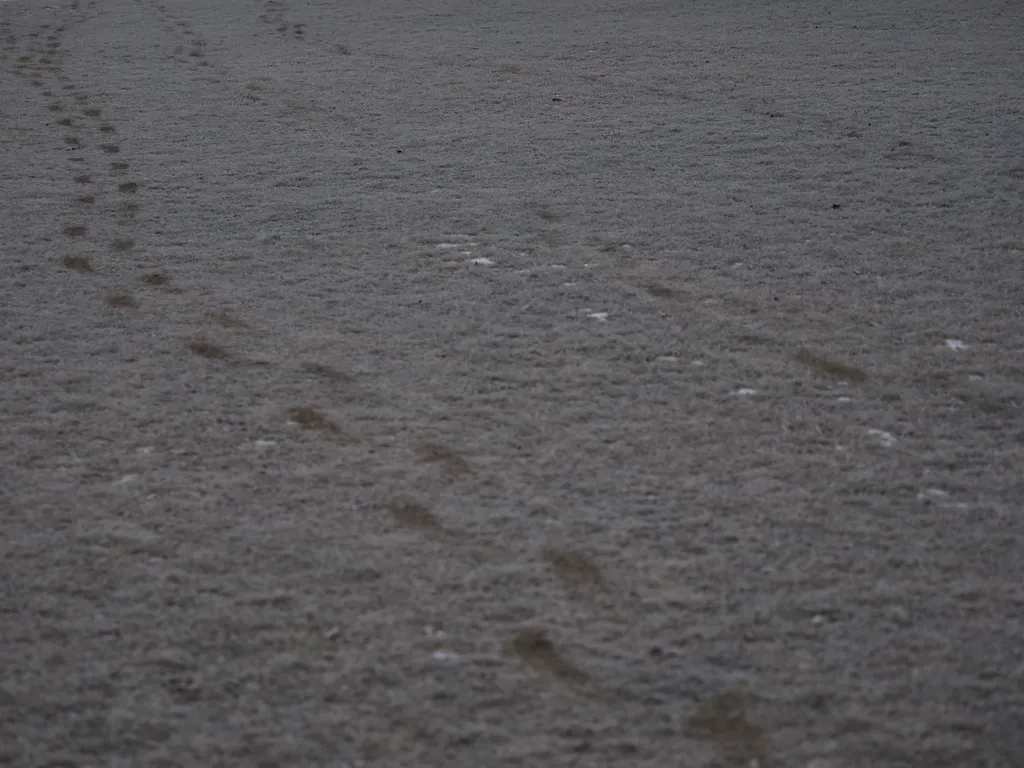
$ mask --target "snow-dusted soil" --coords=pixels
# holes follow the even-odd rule
[[[383,766],[387,768],[768,766],[807,768],[1020,766],[1024,764],[1024,8],[1017,2],[475,0],[11,0],[0,9],[0,763],[16,766]]]

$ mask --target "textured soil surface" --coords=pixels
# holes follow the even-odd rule
[[[950,768],[1024,766],[1024,3],[993,1],[498,0],[11,0],[0,8],[0,764],[14,766],[646,767]]]

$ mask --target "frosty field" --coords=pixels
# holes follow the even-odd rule
[[[1024,8],[1015,2],[690,1],[9,0],[0,12],[0,766],[381,766],[386,768],[587,767],[1008,768],[1024,765]]]

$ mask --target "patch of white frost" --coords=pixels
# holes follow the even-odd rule
[[[879,429],[871,428],[867,430],[867,434],[877,439],[879,443],[885,447],[891,447],[895,445],[898,439],[892,434],[886,431]]]

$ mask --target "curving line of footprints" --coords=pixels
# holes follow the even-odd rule
[[[98,273],[88,256],[97,251],[129,256],[139,245],[137,219],[141,209],[142,186],[131,177],[131,162],[122,155],[116,124],[104,118],[103,109],[64,71],[62,41],[65,26],[44,25],[21,47],[13,34],[5,37],[4,60],[13,60],[15,73],[26,78],[48,102],[46,107],[53,120],[52,141],[60,143],[67,156],[66,173],[79,192],[68,205],[66,223],[60,233],[71,247],[60,259],[61,267],[87,275]],[[494,542],[481,547],[478,538],[444,524],[428,507],[412,499],[397,499],[381,507],[383,523],[461,550],[463,561],[518,562],[524,553]],[[577,598],[610,598],[616,612],[632,610],[621,596],[615,595],[596,562],[585,553],[567,548],[549,547],[534,554],[566,589],[568,595]],[[510,639],[509,648],[527,666],[556,681],[602,696],[601,686],[553,644],[545,630],[536,628],[523,630]],[[446,485],[465,484],[469,492],[475,486],[498,483],[496,478],[482,476],[473,462],[458,450],[440,442],[424,442],[413,449],[417,462],[434,467]],[[186,43],[174,52],[178,62],[197,69],[210,67],[205,44],[189,22],[175,20],[165,6],[158,1],[152,2],[165,30],[184,36]],[[351,442],[352,438],[329,415],[306,405],[287,410],[288,422],[333,441]],[[116,236],[108,243],[95,243],[90,225],[96,220],[99,199],[116,195]],[[212,362],[234,362],[231,352],[201,338],[188,342],[189,351]],[[301,370],[332,385],[347,383],[345,375],[319,363],[305,363]],[[131,294],[107,294],[104,302],[114,310],[135,310],[140,306]],[[269,0],[264,20],[282,31],[281,3]],[[150,286],[167,286],[170,280],[162,271],[142,274],[142,282]],[[239,327],[240,322],[226,315],[215,321],[227,327]],[[301,37],[300,25],[292,25],[293,35]],[[85,8],[94,12],[96,3],[89,2]],[[80,2],[73,0],[72,9],[80,10]]]
[[[261,0],[262,12],[259,17],[261,21],[271,27],[282,37],[292,37],[300,40],[305,38],[305,23],[293,23],[286,15],[287,5],[279,0]]]
[[[171,59],[199,74],[205,74],[206,82],[224,84],[218,77],[231,77],[233,81],[242,82],[247,78],[243,76],[233,76],[228,65],[216,60],[206,39],[189,20],[180,18],[165,4],[159,0],[147,0],[160,25],[161,29],[166,33],[180,38],[181,42],[173,47]],[[255,105],[266,105],[265,86],[259,82],[251,81],[245,85],[242,97],[247,101]]]
[[[130,177],[131,164],[121,158],[116,125],[104,119],[102,108],[94,105],[91,98],[65,71],[62,39],[66,26],[46,24],[30,33],[24,46],[19,46],[16,39],[8,37],[8,46],[14,49],[14,72],[27,80],[46,101],[54,142],[59,142],[66,155],[66,171],[71,182],[80,189],[68,207],[66,222],[59,233],[71,247],[60,260],[64,267],[81,272],[95,271],[88,255],[105,249],[117,254],[130,253],[136,246],[136,218],[139,208],[136,196],[141,186]],[[117,197],[115,235],[110,243],[102,244],[94,242],[90,226],[99,214],[96,207],[100,198],[112,195]],[[134,307],[134,300],[124,295],[107,297],[108,305],[118,308]]]

